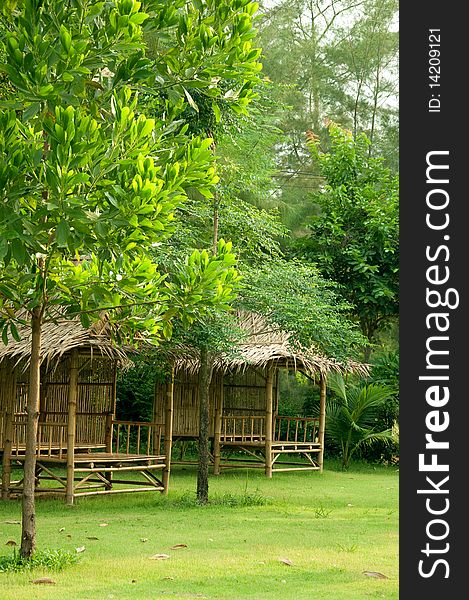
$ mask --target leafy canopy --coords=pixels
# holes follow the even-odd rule
[[[376,330],[382,323],[398,315],[398,270],[399,266],[398,245],[399,240],[398,215],[398,178],[384,167],[381,160],[368,156],[368,138],[363,133],[354,139],[351,133],[331,122],[329,126],[331,150],[322,153],[319,140],[312,140],[309,144],[313,158],[318,163],[325,184],[320,191],[313,195],[313,200],[321,207],[321,214],[311,220],[310,235],[298,243],[302,256],[315,263],[323,275],[338,283],[346,300],[353,305],[353,313],[359,320],[363,333],[371,341]]]
[[[188,188],[197,188],[207,197],[217,181],[209,139],[190,135],[181,115],[192,105],[189,87],[201,88],[207,97],[219,97],[224,89],[232,90],[224,99],[236,110],[245,111],[259,68],[258,51],[252,48],[254,3],[244,0],[173,2],[124,0],[90,3],[85,0],[25,0],[21,3],[12,1],[3,5],[0,31],[1,67],[12,89],[0,94],[0,316],[4,343],[8,341],[8,332],[17,338],[17,310],[40,311],[42,318],[55,318],[58,312],[68,317],[78,314],[85,326],[104,309],[112,319],[116,308],[120,332],[140,330],[151,336],[170,335],[169,320],[174,314],[172,295],[186,293],[164,283],[164,278],[153,258],[152,248],[171,234],[174,209],[186,200]],[[219,261],[204,280],[211,297],[227,301],[220,289],[232,274],[233,257],[226,245]],[[152,58],[147,55],[146,36],[153,36],[161,50]]]
[[[355,353],[357,348],[363,344],[364,340],[354,324],[347,319],[346,313],[351,307],[339,298],[334,285],[323,278],[314,267],[295,261],[278,259],[269,261],[251,268],[245,267],[243,285],[240,294],[239,303],[241,307],[264,315],[268,321],[291,333],[292,341],[304,347],[312,346],[329,356],[334,357],[340,361],[345,361]]]

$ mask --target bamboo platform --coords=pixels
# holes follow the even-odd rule
[[[36,448],[35,495],[64,496],[70,505],[76,497],[103,494],[146,491],[156,491],[167,493],[168,486],[169,466],[165,453],[161,451],[164,444],[162,440],[162,426],[158,423],[122,421],[116,420],[108,413],[98,415],[102,421],[100,429],[103,433],[100,439],[88,443],[78,442],[68,444],[67,423],[63,421],[54,422],[49,419],[58,413],[50,413],[42,417],[50,420],[39,421]],[[23,479],[11,481],[12,468],[23,469],[26,460],[25,427],[23,414],[14,416],[11,439],[7,445],[2,477],[2,498],[22,495]]]
[[[253,441],[245,442],[241,441],[237,441],[221,442],[221,449],[237,449],[243,451],[251,460],[233,458],[231,457],[226,461],[220,460],[220,469],[247,467],[265,467],[269,457],[272,472],[291,471],[299,470],[306,471],[322,470],[317,458],[322,449],[320,444],[316,443],[294,443],[283,441],[272,442],[270,449],[266,451],[266,443],[260,440],[257,442]],[[291,460],[292,456],[305,459],[306,463]],[[290,456],[290,460],[286,459]]]
[[[89,495],[144,491],[164,491],[163,479],[157,476],[158,471],[163,472],[166,466],[165,456],[100,452],[75,452],[73,462],[74,478],[72,494],[74,498]],[[66,475],[67,461],[66,452],[59,455],[49,454],[45,456],[38,456],[36,462],[36,494],[67,495],[67,479]],[[11,495],[21,494],[23,479],[10,483],[9,491]],[[16,466],[23,467],[25,455],[16,455],[13,460]],[[54,487],[41,485],[46,481],[51,481],[58,485]],[[120,473],[127,473],[129,477],[122,479],[115,479]]]
[[[292,471],[322,471],[320,459],[323,448],[319,435],[319,419],[298,417],[273,416],[273,424],[271,432],[273,439],[269,440],[266,434],[265,417],[257,415],[222,415],[215,430],[216,435],[212,438],[214,451],[210,455],[210,460],[214,468],[214,473],[218,474],[221,470],[241,468],[270,468],[271,472]],[[198,464],[193,460],[185,460],[181,457],[178,461],[173,458],[173,464]],[[226,456],[226,451],[243,451],[244,456]],[[185,436],[180,436],[174,441],[184,441],[190,439],[196,439]],[[222,450],[225,454],[222,458]]]

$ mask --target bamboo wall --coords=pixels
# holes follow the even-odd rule
[[[115,413],[115,361],[99,355],[93,356],[83,354],[79,356],[79,370],[77,412],[76,445],[105,444],[105,416],[107,412]],[[47,369],[43,366],[41,373],[40,420],[50,423],[66,423],[68,419],[68,402],[70,367],[70,357],[65,355],[57,365],[52,365]],[[11,399],[11,385],[8,399],[3,390],[8,389],[8,377],[5,369],[0,371],[0,412],[3,417],[7,404],[13,400],[15,416],[17,424],[17,443],[24,444],[25,427],[19,423],[26,420],[25,411],[27,400],[29,372],[20,364],[16,369],[16,396]],[[3,419],[0,423],[0,449],[3,444]],[[10,377],[14,376],[10,365]]]
[[[266,370],[251,368],[239,373],[227,373],[224,378],[224,391],[223,414],[228,416],[247,415],[261,415],[265,414],[266,402]],[[277,410],[276,402],[277,396],[277,377],[274,377],[274,387],[273,391],[274,405],[274,414]]]
[[[199,413],[200,407],[198,389],[198,374],[192,375],[183,371],[178,371],[174,377],[173,433],[173,437],[198,437],[199,433]],[[222,376],[218,373],[213,373],[210,389],[209,436],[213,436],[214,428],[214,420],[215,402],[219,402],[221,392]],[[153,420],[159,423],[165,423],[165,406],[167,385],[163,384],[157,383],[155,389],[154,415]]]
[[[244,372],[229,374],[219,372],[213,373],[210,389],[210,436],[214,436],[214,419],[215,407],[219,405],[221,395],[223,392],[223,414],[233,416],[249,415],[260,416],[265,414],[266,399],[265,394],[266,377],[265,370],[257,369],[248,369]],[[173,431],[173,437],[198,437],[199,431],[199,404],[197,384],[197,374],[192,375],[180,370],[175,376],[174,385]],[[166,384],[157,383],[155,390],[154,422],[165,423],[165,410]],[[277,377],[274,377],[274,413],[276,413],[277,383]]]

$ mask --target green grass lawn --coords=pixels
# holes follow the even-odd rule
[[[354,465],[349,472],[341,472],[334,462],[326,462],[325,472],[278,473],[269,481],[259,470],[229,471],[210,479],[210,494],[214,503],[205,507],[196,506],[193,500],[196,481],[195,469],[174,467],[169,495],[166,499],[158,493],[127,494],[79,499],[74,507],[67,507],[62,500],[37,500],[37,549],[64,549],[73,551],[84,546],[77,563],[57,572],[40,569],[19,573],[0,573],[0,600],[155,600],[159,599],[182,600],[197,598],[212,600],[362,600],[369,598],[398,599],[398,472],[396,468]],[[6,522],[22,520],[20,501],[0,501],[0,556],[13,552],[6,544],[10,539],[20,543],[21,525]],[[53,578],[55,585],[35,585],[30,581],[43,577]],[[363,571],[375,571],[386,575],[387,580],[366,576]],[[157,554],[167,554],[169,558],[161,560],[150,559]],[[173,549],[179,543],[187,546]]]

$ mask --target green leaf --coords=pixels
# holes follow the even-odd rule
[[[0,283],[0,294],[9,299],[10,300],[14,301],[17,299],[16,296],[9,286],[5,284]]]
[[[2,331],[2,340],[5,346],[7,346],[9,341],[8,336],[8,329],[7,331],[8,324],[5,324]]]
[[[57,243],[58,247],[66,247],[69,239],[70,233],[70,228],[68,222],[62,219],[59,223],[56,229],[56,235]]]
[[[35,117],[38,112],[40,111],[41,105],[39,102],[33,102],[26,107],[23,112],[23,119],[24,121],[28,121],[34,117]]]
[[[80,321],[82,325],[85,329],[88,329],[90,327],[91,323],[91,321],[88,314],[81,312],[80,315]]]
[[[10,330],[12,335],[14,339],[18,342],[21,340],[19,333],[14,323],[12,321],[10,324]]]
[[[217,103],[213,101],[212,105],[212,109],[214,113],[216,122],[219,123],[221,120],[221,112],[219,107]]]
[[[28,259],[28,255],[25,249],[24,245],[22,241],[18,239],[13,239],[11,243],[11,248],[12,256],[19,266],[24,266]]]
[[[131,16],[129,20],[131,20],[129,21],[138,25],[142,24],[144,21],[148,19],[149,15],[148,15],[144,13],[136,13]]]

